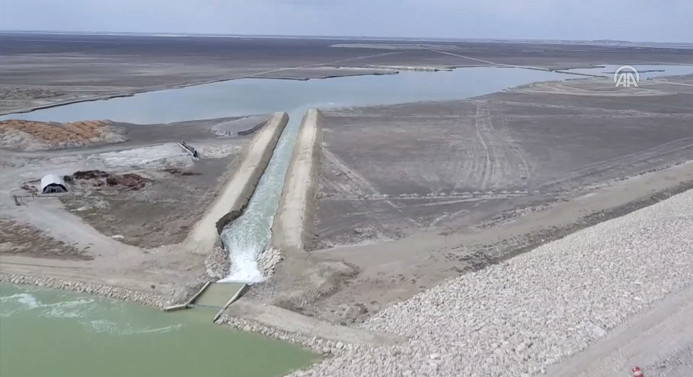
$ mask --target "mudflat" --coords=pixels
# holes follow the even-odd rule
[[[693,187],[693,111],[693,76],[679,76],[646,81],[637,90],[619,91],[608,80],[591,79],[537,84],[467,100],[325,110],[317,194],[310,208],[317,208],[314,226],[319,240],[307,263],[315,275],[322,276],[321,285],[310,288],[292,281],[297,299],[281,305],[335,322],[360,321],[388,305],[407,298],[452,277],[495,263],[599,222],[622,215]],[[336,272],[330,279],[327,264],[336,260],[353,267],[353,275]],[[282,276],[295,274],[300,267],[287,267]]]
[[[563,69],[573,67],[588,67],[595,64],[693,64],[693,50],[677,46],[666,48],[648,45],[577,45],[542,42],[529,43],[462,41],[455,42],[407,41],[368,41],[337,39],[213,37],[193,36],[88,35],[0,33],[0,95],[0,114],[80,101],[99,99],[223,80],[249,78],[304,79],[377,74],[392,74],[403,69],[435,70],[469,66],[518,66],[545,69]]]
[[[581,195],[587,191],[608,183],[680,163],[690,158],[693,145],[692,121],[693,87],[666,90],[667,84],[649,83],[642,86],[642,90],[659,89],[659,93],[645,97],[594,91],[591,96],[572,96],[571,88],[590,88],[588,80],[570,83],[541,84],[541,88],[561,85],[562,92],[547,93],[524,88],[477,98],[471,100],[325,111],[323,160],[320,177],[319,212],[320,248],[397,239],[425,230],[450,233],[471,226],[486,226],[518,216],[531,208]]]

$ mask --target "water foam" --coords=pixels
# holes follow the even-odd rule
[[[41,303],[38,298],[28,293],[19,293],[6,296],[0,297],[0,317],[6,318],[12,316],[14,313],[31,310],[41,307]]]
[[[29,310],[40,307],[41,303],[36,296],[28,293],[19,293],[8,296],[2,297],[0,299],[0,303],[12,302],[16,302],[20,304],[25,308]]]
[[[96,333],[103,333],[121,335],[125,336],[142,334],[163,333],[167,333],[182,328],[183,324],[178,324],[154,328],[136,328],[129,326],[125,326],[114,321],[102,319],[85,322],[84,324],[88,326],[90,330]]]
[[[238,251],[233,254],[229,276],[219,281],[223,283],[228,282],[257,283],[264,281],[266,279],[260,271],[257,260],[258,250],[238,250]]]
[[[220,282],[232,282],[255,283],[264,281],[265,277],[259,268],[257,259],[269,243],[271,236],[271,229],[275,214],[279,204],[285,176],[287,171],[293,148],[296,143],[301,117],[304,108],[291,112],[289,121],[276,146],[272,157],[260,180],[256,189],[243,215],[225,227],[221,234],[221,239],[225,249],[229,254],[231,267],[229,275]]]
[[[80,299],[69,301],[65,301],[53,304],[45,305],[43,306],[50,309],[46,312],[42,316],[56,318],[83,318],[90,312],[91,306],[89,305],[95,301],[94,299],[82,298],[84,299]]]
[[[96,300],[92,298],[84,298],[54,303],[44,303],[37,297],[29,293],[18,293],[7,296],[0,297],[0,309],[1,307],[0,316],[4,317],[8,317],[17,312],[28,311],[38,309],[37,314],[42,317],[59,318],[77,318],[84,317],[89,311],[92,306],[88,305],[92,303]]]

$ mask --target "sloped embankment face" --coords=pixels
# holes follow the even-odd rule
[[[643,367],[661,357],[691,345],[692,325],[682,326],[690,306],[693,254],[693,240],[685,235],[693,234],[693,192],[688,191],[662,202],[615,219],[587,228],[513,259],[448,281],[378,313],[364,324],[364,328],[408,337],[410,341],[396,348],[358,349],[345,351],[339,356],[321,364],[301,376],[323,376],[327,375],[354,376],[368,375],[503,376],[511,369],[516,375],[583,376],[625,376],[634,364],[631,356],[638,355]],[[602,339],[614,329],[627,336],[612,344],[622,348],[617,353],[593,355],[554,374],[548,367]],[[634,314],[645,311],[662,299],[677,297],[677,303],[661,313],[663,326],[643,327],[642,321],[635,327],[625,328]],[[668,337],[659,336],[662,331],[670,332]],[[672,341],[678,335],[679,342]]]

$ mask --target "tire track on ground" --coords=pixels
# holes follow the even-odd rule
[[[537,187],[537,190],[541,190],[572,180],[583,178],[592,175],[609,171],[617,168],[621,168],[626,164],[632,164],[650,160],[668,154],[670,154],[689,149],[693,149],[693,137],[688,137],[661,144],[651,148],[606,160],[593,163],[572,172],[565,177],[546,182]]]
[[[342,175],[348,181],[346,186],[330,185],[336,188],[338,192],[345,196],[353,195],[354,191],[358,193],[362,196],[379,196],[383,198],[383,202],[395,210],[406,220],[419,227],[423,226],[418,221],[404,215],[400,206],[396,204],[385,195],[380,192],[375,185],[353,169],[349,168],[346,164],[333,153],[323,147],[323,157],[326,165],[335,172],[335,175]],[[362,201],[360,198],[355,200]]]
[[[481,104],[476,104],[475,125],[477,139],[482,148],[485,155],[484,160],[483,169],[480,174],[481,180],[479,187],[481,190],[485,190],[487,186],[492,167],[491,164],[491,155],[488,144],[485,139],[484,135],[487,131],[486,118],[481,116],[487,112],[481,110]]]
[[[506,189],[513,185],[518,186],[524,186],[522,177],[529,177],[531,165],[525,154],[519,145],[515,143],[508,137],[503,135],[503,131],[495,128],[492,121],[490,111],[477,102],[477,109],[475,117],[475,126],[476,138],[483,154],[482,162],[483,168],[479,175],[480,179],[479,190],[483,191],[495,189]],[[503,122],[506,118],[500,118]]]

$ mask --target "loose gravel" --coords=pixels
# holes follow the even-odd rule
[[[580,231],[508,261],[457,278],[382,311],[363,324],[366,329],[408,336],[409,342],[393,347],[345,349],[309,370],[297,372],[293,376],[524,376],[541,374],[546,367],[580,351],[604,336],[630,316],[645,309],[668,294],[693,284],[693,189],[654,205]]]

